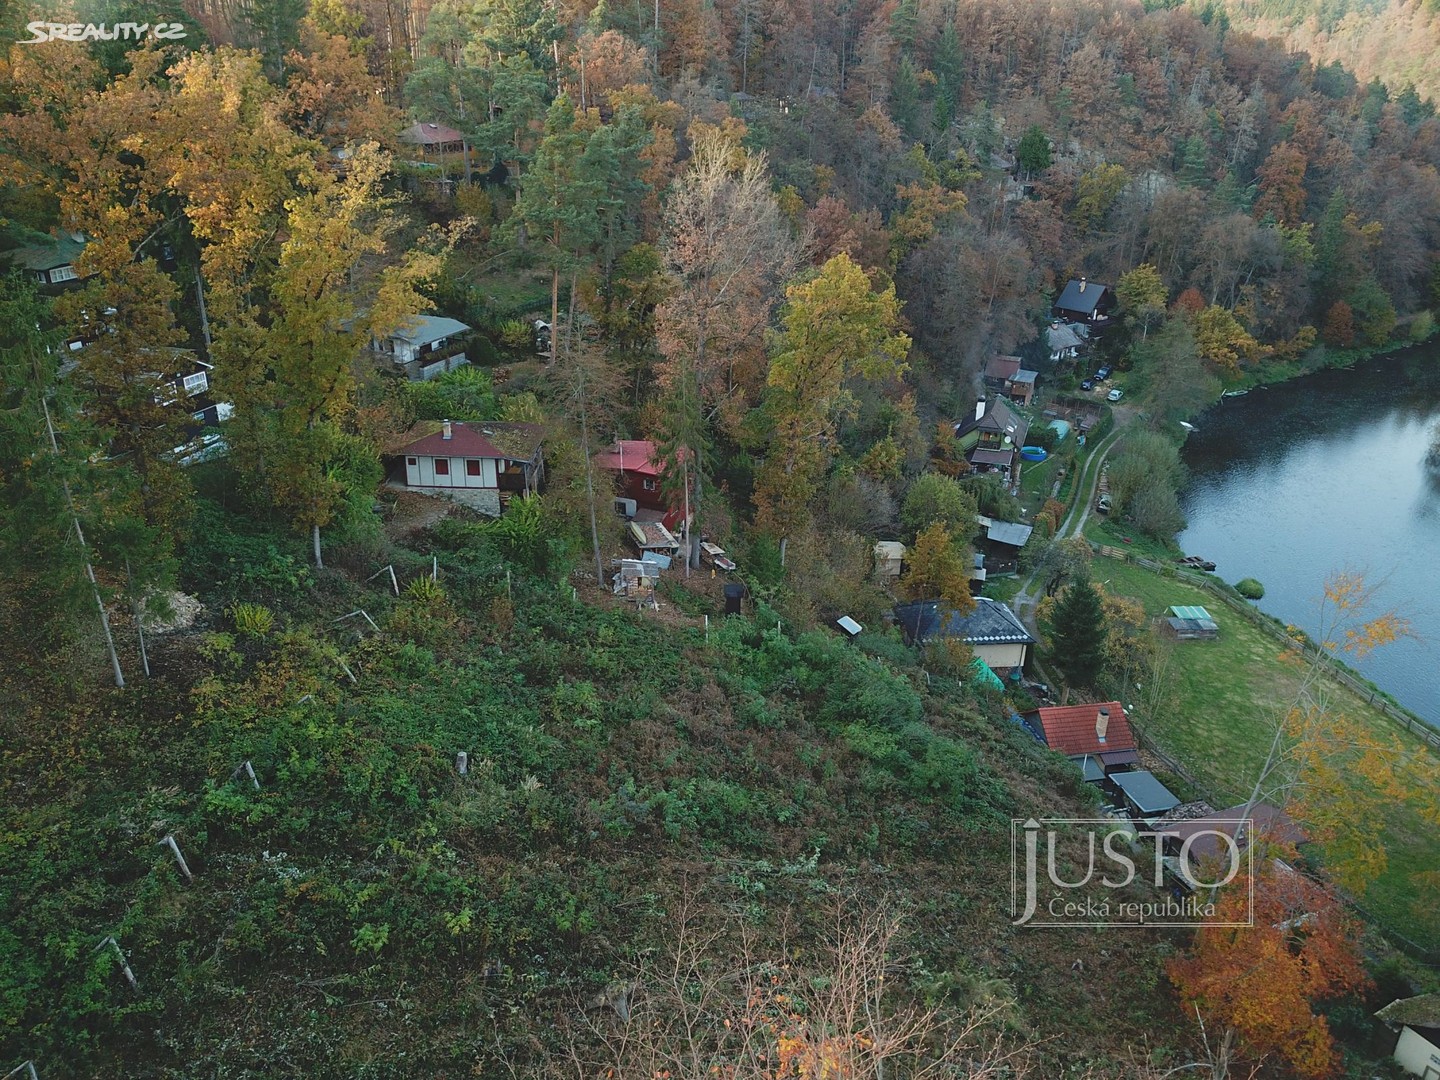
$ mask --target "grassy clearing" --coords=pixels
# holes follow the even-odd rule
[[[1160,614],[1171,604],[1205,604],[1221,625],[1220,641],[1180,643],[1175,650],[1174,708],[1165,715],[1139,717],[1143,728],[1208,786],[1211,799],[1218,807],[1243,802],[1266,753],[1275,721],[1292,699],[1301,675],[1300,669],[1282,657],[1282,645],[1198,587],[1114,559],[1099,558],[1093,576],[1111,592],[1139,599],[1148,614]],[[1440,840],[1412,806],[1396,806],[1383,827],[1383,840],[1389,856],[1388,868],[1365,895],[1362,902],[1389,926],[1421,943],[1440,941],[1440,910],[1420,904],[1415,876],[1440,862]],[[1424,753],[1419,744],[1352,692],[1334,683],[1330,693],[1335,708],[1391,734],[1399,733],[1408,749]]]

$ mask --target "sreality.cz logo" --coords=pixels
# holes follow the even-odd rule
[[[110,24],[102,23],[62,23],[37,20],[26,23],[26,31],[33,36],[28,39],[18,39],[18,44],[34,44],[52,41],[80,42],[95,41],[139,41],[147,39],[162,41],[182,40],[187,36],[184,23],[174,22],[143,23],[123,22]]]

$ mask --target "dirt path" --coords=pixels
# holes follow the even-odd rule
[[[1114,447],[1135,415],[1132,409],[1122,407],[1113,410],[1114,427],[1102,442],[1095,447],[1082,468],[1075,485],[1075,499],[1055,535],[1056,540],[1081,534],[1092,510],[1101,470],[1108,454]],[[1033,634],[1037,630],[1034,619],[1034,612],[1039,600],[1036,577],[1033,572],[1025,581],[1014,601],[1014,609]]]

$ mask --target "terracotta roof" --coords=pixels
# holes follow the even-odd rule
[[[464,138],[461,132],[442,124],[427,122],[421,122],[412,125],[400,133],[399,140],[402,142],[429,146],[461,142]]]
[[[531,461],[544,440],[544,428],[534,424],[493,422],[471,423],[452,422],[452,438],[444,440],[442,421],[422,421],[411,428],[388,452],[396,455],[474,457]]]
[[[1042,732],[1045,742],[1050,748],[1067,755],[1104,754],[1138,749],[1122,705],[1116,701],[1078,705],[1041,708],[1025,715],[1026,722]],[[1101,708],[1108,709],[1109,717],[1105,742],[1101,742],[1096,733],[1097,715]]]

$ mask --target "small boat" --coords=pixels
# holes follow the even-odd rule
[[[1224,391],[1221,396],[1224,398],[1229,398],[1242,396],[1246,395],[1249,391],[1248,389],[1241,389],[1235,390]]]
[[[1179,421],[1179,426],[1188,433],[1193,432],[1197,430],[1194,425],[1184,421]]]

